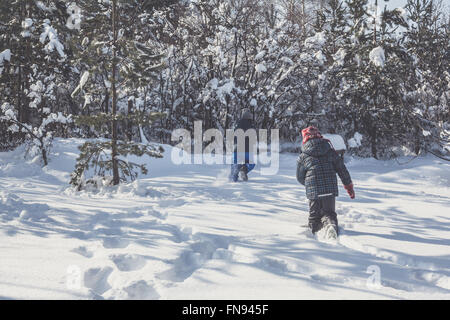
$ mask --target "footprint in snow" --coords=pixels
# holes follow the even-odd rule
[[[135,282],[128,286],[129,287],[124,288],[124,291],[128,293],[128,298],[132,300],[155,300],[160,298],[160,296],[156,290],[144,280],[140,280],[140,281]]]
[[[168,280],[174,282],[182,282],[188,278],[198,269],[202,266],[206,259],[201,253],[190,250],[185,250],[187,251],[183,251],[179,257],[172,261],[173,267],[168,270],[161,272],[157,274],[157,278],[164,280]]]
[[[84,285],[97,295],[101,295],[105,292],[109,290],[111,287],[107,281],[109,276],[113,270],[113,268],[108,266],[103,268],[91,268],[87,270],[84,274]]]
[[[161,220],[163,220],[167,219],[168,215],[168,214],[164,209],[158,210],[156,210],[152,208],[153,209],[149,209],[141,210],[140,212],[145,215],[149,215],[157,218]]]
[[[414,275],[416,279],[424,281],[441,288],[443,289],[450,290],[450,277],[447,276],[436,272],[422,271],[416,271]]]
[[[109,256],[110,258],[120,271],[133,271],[142,269],[146,264],[146,260],[142,256],[131,254],[114,254]]]
[[[181,199],[165,199],[159,201],[158,204],[160,208],[171,207],[178,207],[183,205],[187,203],[185,200]]]
[[[290,267],[286,261],[271,258],[263,257],[265,258],[260,258],[258,262],[257,261],[257,265],[261,267],[262,269],[269,270],[275,273],[282,274],[286,273],[290,271]]]
[[[84,246],[80,246],[80,247],[75,248],[71,250],[71,251],[79,254],[87,258],[91,258],[93,257],[93,253],[90,251]]]
[[[29,210],[26,209],[22,210],[19,216],[19,219],[22,221],[34,221],[32,222],[39,221],[44,221],[47,219],[47,215],[42,211],[31,209]]]
[[[318,282],[329,283],[345,283],[349,281],[347,278],[336,275],[330,274],[325,274],[315,273],[317,274],[312,274],[308,276],[313,280]]]
[[[173,265],[170,269],[157,274],[157,278],[168,280],[175,282],[182,282],[191,276],[195,271],[203,266],[209,260],[219,257],[223,254],[225,259],[227,254],[222,251],[216,253],[218,249],[228,250],[229,244],[229,240],[220,236],[204,235],[197,234],[195,238],[199,240],[189,245],[189,248],[181,252],[180,256],[169,262]],[[185,232],[189,234],[189,231]]]
[[[111,237],[103,239],[103,247],[108,249],[112,249],[121,248],[121,249],[126,248],[129,244],[130,242],[127,240],[114,237]]]

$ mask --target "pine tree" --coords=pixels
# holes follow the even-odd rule
[[[417,154],[422,150],[434,153],[439,156],[445,155],[449,150],[445,151],[445,145],[449,143],[450,139],[446,126],[450,123],[450,111],[449,107],[450,93],[449,87],[450,79],[450,72],[448,67],[450,63],[450,57],[449,53],[450,41],[449,34],[450,24],[442,14],[442,9],[438,1],[428,0],[408,0],[404,14],[408,20],[408,28],[404,34],[405,46],[414,58],[414,76],[409,82],[406,104],[412,106],[408,115],[409,122],[414,130],[411,140],[414,141],[414,149]]]
[[[0,4],[0,19],[2,32],[0,36],[1,42],[0,52],[9,52],[6,60],[4,53],[0,63],[0,91],[5,94],[0,97],[1,113],[1,120],[8,129],[9,134],[4,136],[29,143],[28,154],[41,154],[44,166],[48,164],[48,154],[52,139],[58,123],[65,124],[71,120],[58,109],[58,91],[63,87],[62,83],[68,73],[67,58],[60,31],[64,29],[65,16],[58,11],[58,7],[62,5],[62,1],[56,1],[47,6],[43,2],[30,1],[26,0]]]
[[[334,74],[335,78],[340,80],[334,90],[339,102],[340,114],[346,118],[347,136],[352,136],[355,132],[363,133],[365,145],[370,149],[370,155],[376,158],[389,155],[391,151],[390,146],[401,145],[404,141],[405,127],[402,122],[407,112],[403,102],[404,84],[411,72],[411,60],[395,31],[401,22],[398,13],[385,9],[380,11],[378,7],[368,6],[367,0],[347,0],[348,12],[348,18],[350,25],[343,48],[345,52],[344,65]]]
[[[76,120],[79,125],[84,125],[103,128],[108,141],[89,141],[80,147],[81,152],[77,162],[76,168],[72,175],[71,184],[82,187],[85,173],[92,166],[96,169],[94,174],[105,175],[107,171],[112,173],[112,184],[116,185],[130,177],[133,180],[136,176],[135,169],[140,169],[141,173],[146,173],[145,166],[129,162],[124,158],[129,154],[140,156],[145,154],[152,157],[162,157],[162,148],[149,144],[145,145],[131,141],[125,141],[119,137],[119,123],[126,121],[138,124],[150,124],[162,115],[136,113],[128,115],[120,112],[119,106],[122,92],[126,92],[127,85],[139,78],[139,70],[131,60],[140,54],[135,53],[143,49],[143,45],[136,45],[136,40],[130,35],[126,34],[127,30],[133,30],[141,12],[127,1],[114,0],[107,3],[84,0],[77,3],[82,12],[81,29],[73,46],[75,50],[80,50],[75,62],[83,72],[80,83],[74,92],[73,96],[84,93],[84,106],[103,101],[108,105],[111,98],[111,112],[106,112],[79,116]],[[104,123],[110,124],[104,129]],[[147,72],[155,71],[157,67]]]
[[[326,40],[322,46],[321,50],[326,60],[317,80],[321,88],[320,93],[321,97],[322,109],[317,111],[317,115],[314,119],[316,124],[323,130],[332,133],[339,133],[343,135],[349,132],[348,128],[350,124],[346,116],[345,108],[338,97],[341,83],[340,73],[345,64],[345,60],[348,59],[348,53],[350,41],[348,37],[349,22],[347,18],[347,8],[344,4],[343,0],[328,0],[322,10],[316,10],[316,21],[314,27],[317,32],[322,32]]]

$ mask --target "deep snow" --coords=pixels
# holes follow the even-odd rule
[[[356,199],[351,201],[342,187],[337,202],[337,211],[342,233],[338,242],[328,243],[311,235],[306,228],[308,207],[304,189],[295,179],[296,154],[281,154],[279,175],[273,176],[260,176],[258,167],[251,172],[248,183],[231,183],[227,182],[228,166],[174,165],[167,159],[145,159],[149,164],[149,174],[132,183],[114,188],[104,188],[96,192],[76,192],[67,185],[78,153],[76,146],[83,141],[74,139],[57,139],[54,144],[49,166],[42,169],[37,161],[23,160],[23,149],[0,154],[0,298],[5,299],[326,299],[450,299],[450,165],[434,157],[421,157],[402,165],[394,161],[379,161],[372,159],[348,159],[347,164],[355,185]],[[170,157],[170,147],[166,146],[166,157]]]

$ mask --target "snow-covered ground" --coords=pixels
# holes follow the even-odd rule
[[[42,170],[37,162],[23,160],[23,149],[0,154],[0,298],[27,299],[342,299],[450,299],[450,164],[432,157],[423,157],[402,165],[394,161],[377,161],[373,159],[348,159],[347,164],[355,184],[356,200],[350,200],[342,186],[336,204],[342,235],[337,243],[330,243],[313,237],[303,225],[307,224],[308,208],[303,187],[295,179],[296,154],[281,154],[279,175],[273,176],[260,176],[258,168],[251,172],[249,183],[227,183],[228,166],[174,165],[167,159],[149,159],[149,174],[130,184],[94,192],[75,192],[67,184],[78,153],[76,146],[82,141],[58,139],[54,145],[49,166]],[[166,156],[170,156],[170,147],[166,147]]]

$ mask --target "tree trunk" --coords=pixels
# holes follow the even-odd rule
[[[371,144],[371,148],[372,156],[376,159],[378,159],[377,154],[377,140],[376,133],[377,135],[376,129],[372,129],[374,130],[371,130],[371,136],[370,134]]]
[[[22,98],[23,92],[23,87],[22,83],[23,79],[23,75],[22,60],[24,56],[25,52],[24,48],[21,46],[19,51],[20,59],[18,59],[18,68],[17,91],[17,104],[18,116],[18,120],[23,123],[27,122],[26,115],[26,113],[24,109],[24,103]],[[25,12],[25,1],[23,1],[20,8],[20,18],[22,22],[24,20]],[[24,42],[27,42],[26,38]]]
[[[117,111],[117,99],[116,80],[117,62],[116,58],[117,52],[116,46],[117,36],[117,30],[116,26],[117,20],[117,15],[116,10],[117,0],[112,0],[112,23],[113,41],[113,45],[112,52],[113,50],[112,71],[111,83],[112,99],[112,114],[113,118],[112,123],[112,138],[111,142],[113,178],[113,184],[118,185],[120,181],[118,164],[117,155],[118,157],[117,142],[117,121],[115,118]]]
[[[42,146],[41,147],[42,158],[44,163],[44,166],[47,166],[48,164],[47,152],[44,146],[42,140],[41,142]]]
[[[127,122],[127,137],[129,141],[132,141],[132,125],[133,121],[130,119],[128,119]],[[128,100],[128,111],[127,113],[129,117],[132,113],[133,107],[133,100]]]
[[[105,91],[105,99],[104,110],[105,114],[108,114],[109,112],[109,100],[110,98],[109,91],[107,88]]]
[[[377,21],[376,23],[378,12],[378,0],[375,0],[375,10],[374,23],[373,21],[374,27],[374,31],[373,37],[374,35],[373,42],[375,46],[377,42]]]

